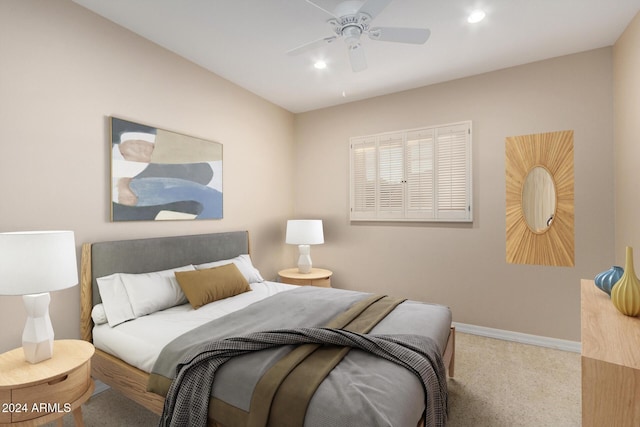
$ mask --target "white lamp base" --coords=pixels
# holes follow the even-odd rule
[[[28,315],[22,337],[22,341],[25,358],[28,362],[34,364],[42,361],[51,358],[53,354],[53,349],[54,333],[49,315],[49,309],[50,295],[48,292],[39,294],[23,295],[23,301]]]
[[[299,253],[298,265],[298,269],[299,273],[310,273],[312,266],[312,261],[310,255],[310,245],[298,245]]]

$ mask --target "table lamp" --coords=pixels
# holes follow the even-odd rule
[[[50,291],[60,290],[77,285],[78,281],[75,240],[73,231],[34,231],[30,232],[20,232],[0,233],[0,295],[22,295],[28,318],[21,338],[26,361],[34,364],[52,357],[54,333],[49,314]]]
[[[298,269],[299,273],[311,273],[312,261],[310,255],[310,245],[315,244],[323,244],[324,240],[322,220],[288,220],[286,232],[286,244],[297,244],[299,250]]]

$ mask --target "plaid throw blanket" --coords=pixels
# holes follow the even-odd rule
[[[159,426],[206,426],[211,389],[217,369],[232,357],[277,346],[313,343],[327,345],[347,346],[364,350],[402,366],[414,373],[422,383],[425,394],[425,427],[445,426],[447,417],[447,388],[444,365],[435,345],[430,338],[416,335],[365,335],[339,329],[319,328],[301,328],[253,333],[240,337],[230,338],[206,344],[193,353],[177,366],[176,378],[172,383],[166,398]]]

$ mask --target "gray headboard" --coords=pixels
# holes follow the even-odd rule
[[[221,233],[166,237],[92,243],[91,248],[91,267],[92,295],[93,305],[101,302],[97,285],[96,278],[116,273],[143,273],[179,267],[190,264],[197,264],[233,258],[239,255],[249,253],[249,240],[247,230]]]

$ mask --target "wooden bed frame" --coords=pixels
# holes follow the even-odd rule
[[[101,350],[96,349],[91,364],[92,376],[158,415],[163,412],[164,397],[151,392],[146,391],[149,374],[128,364],[117,358]],[[81,257],[80,298],[81,302],[80,323],[80,331],[81,339],[92,342],[92,336],[93,322],[91,316],[91,312],[97,298],[94,294],[95,284],[92,257],[93,243],[84,243],[82,247]],[[455,326],[452,325],[443,357],[444,362],[449,377],[454,377],[455,345]],[[215,239],[218,235],[223,237],[222,242],[229,237],[235,239],[244,235],[246,239],[246,251],[233,255],[227,254],[220,254],[221,258],[192,261],[196,264],[221,259],[228,259],[243,253],[249,253],[249,240],[247,231],[242,232],[220,233],[208,235]],[[157,238],[158,242],[174,239],[188,239],[195,236],[175,236],[177,237]],[[154,266],[155,270],[139,271],[128,270],[119,272],[137,273],[162,270]],[[165,269],[188,264],[179,262],[175,265],[164,266]],[[125,244],[132,241],[114,242]],[[137,241],[146,241],[152,239],[140,239]],[[211,425],[216,426],[216,423],[211,420]],[[418,427],[423,425],[422,419]]]

